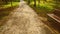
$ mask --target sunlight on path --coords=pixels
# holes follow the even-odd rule
[[[0,28],[0,34],[53,34],[53,32],[52,32],[47,28],[45,26],[39,19],[37,15],[32,8],[31,8],[23,1],[22,3],[21,1],[19,8],[15,9],[14,12],[12,12],[6,20],[6,23],[5,21],[4,26],[3,24]]]

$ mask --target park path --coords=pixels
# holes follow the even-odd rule
[[[43,24],[41,20],[40,20],[38,16],[34,11],[32,8],[31,8],[23,1],[22,3],[21,1],[19,7],[14,10],[13,11],[15,12],[11,12],[9,16],[8,15],[7,20],[6,18],[4,23],[0,28],[0,34],[53,34],[55,33],[51,32],[51,30],[46,27],[45,24]]]

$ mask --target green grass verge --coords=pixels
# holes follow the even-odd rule
[[[19,5],[19,2],[12,2],[12,6],[11,7],[11,2],[10,2],[7,4],[2,6],[3,9],[6,8],[17,6]]]
[[[41,1],[39,5],[38,6],[38,1],[36,1],[36,8],[39,9],[46,10],[47,11],[51,11],[55,8],[54,7],[55,4],[53,3],[47,2],[49,3]],[[34,2],[33,1],[29,4],[33,7],[34,6]]]

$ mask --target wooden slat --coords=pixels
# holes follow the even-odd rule
[[[47,15],[55,20],[59,23],[60,23],[60,18],[53,14],[47,14]]]

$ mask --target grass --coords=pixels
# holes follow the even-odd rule
[[[38,1],[36,1],[36,8],[38,8],[39,10],[39,8],[47,11],[51,11],[55,8],[52,6],[56,5],[53,3],[49,3],[41,1],[38,7]],[[33,8],[34,3],[35,2],[31,2],[30,4]]]
[[[9,2],[9,3],[2,6],[1,8],[5,9],[10,7],[18,6],[19,4],[19,2],[12,2],[12,6],[11,6],[11,2]]]

